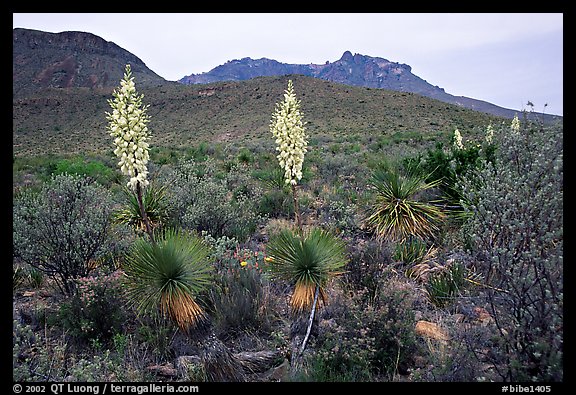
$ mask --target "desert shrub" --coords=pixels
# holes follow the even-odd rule
[[[535,380],[544,381],[561,381],[563,361],[563,146],[562,129],[524,122],[522,129],[502,128],[493,133],[496,146],[495,161],[465,178],[461,184],[470,219],[463,229],[468,238],[469,253],[476,261],[488,286],[487,297],[504,344],[494,359],[505,358],[499,371],[503,379],[513,381]]]
[[[153,352],[152,358],[153,357],[155,361],[160,361],[167,360],[175,356],[172,346],[172,339],[176,331],[178,330],[175,324],[170,321],[158,316],[143,316],[138,318],[138,324],[135,336],[136,341]]]
[[[370,357],[374,339],[365,337],[356,338],[360,334],[354,329],[350,331],[343,327],[336,327],[331,332],[327,332],[325,337],[314,354],[307,357],[307,369],[302,373],[302,381],[321,382],[348,382],[369,381],[373,380],[370,368]]]
[[[67,330],[71,337],[82,344],[88,344],[95,341],[102,343],[110,342],[114,335],[121,332],[127,319],[121,285],[121,272],[116,271],[109,274],[97,274],[77,279],[77,291],[74,296],[63,302],[60,307],[59,316],[60,325]]]
[[[353,239],[353,241],[347,244],[348,253],[350,260],[343,275],[343,281],[352,289],[359,291],[363,291],[366,296],[371,299],[377,294],[385,268],[392,263],[391,251],[388,243],[381,243],[371,239],[366,240],[362,239]]]
[[[365,380],[381,379],[390,380],[397,374],[406,372],[417,349],[416,337],[414,331],[415,321],[413,306],[416,297],[410,284],[388,273],[384,277],[375,297],[369,298],[359,292],[344,295],[339,293],[338,299],[326,307],[322,314],[324,321],[323,328],[315,346],[316,352],[308,357],[324,377],[336,379]]]
[[[415,290],[409,283],[390,275],[383,282],[379,292],[372,305],[368,306],[366,313],[368,322],[370,326],[369,336],[373,336],[375,340],[375,353],[372,360],[372,367],[373,371],[390,378],[399,373],[405,373],[411,363],[412,357],[416,350],[416,339],[414,331],[415,319],[413,308],[416,298]]]
[[[63,338],[59,339],[55,344],[50,344],[38,334],[34,332],[31,326],[21,323],[18,319],[13,319],[13,380],[18,382],[27,381],[61,381],[65,378],[67,351],[66,343]]]
[[[65,294],[71,295],[74,290],[74,279],[87,276],[93,267],[94,262],[106,256],[110,251],[112,242],[111,225],[112,200],[108,191],[80,176],[63,174],[53,177],[52,182],[46,184],[38,194],[24,193],[14,201],[13,220],[13,237],[14,257],[23,261],[51,276]]]
[[[272,218],[285,217],[289,218],[293,213],[292,193],[290,187],[284,181],[282,169],[278,166],[274,166],[270,168],[268,163],[266,166],[253,172],[253,177],[259,181],[263,187],[263,191],[258,206],[258,212]],[[271,163],[275,164],[276,158]]]
[[[272,312],[269,303],[269,296],[259,268],[238,265],[237,269],[231,269],[222,275],[219,282],[219,287],[212,292],[212,302],[214,306],[215,320],[215,330],[225,338],[234,336],[245,330],[260,331],[265,331],[270,328],[271,321],[269,316]]]
[[[442,181],[439,185],[445,199],[452,205],[458,205],[461,195],[461,189],[458,183],[458,179],[481,168],[486,163],[494,162],[495,144],[484,141],[480,143],[474,143],[470,142],[463,145],[461,149],[456,148],[451,142],[448,147],[442,142],[436,143],[435,148],[428,148],[425,155],[419,154],[403,158],[403,166],[411,172],[426,175],[426,182]]]
[[[276,316],[274,301],[271,297],[268,282],[261,273],[265,263],[265,254],[261,251],[254,251],[241,247],[236,243],[233,247],[221,252],[215,256],[216,260],[215,264],[219,273],[217,285],[211,292],[210,298],[214,312],[214,323],[216,332],[223,337],[233,337],[244,331],[269,331]],[[226,245],[231,246],[233,240],[224,238],[218,240],[213,245]]]
[[[359,232],[360,228],[360,221],[357,212],[357,206],[352,203],[348,204],[339,200],[330,200],[328,204],[322,207],[320,215],[321,217],[321,224],[332,231],[336,234],[345,235],[349,236]]]
[[[215,237],[225,236],[234,237],[241,241],[245,240],[255,231],[259,218],[256,212],[256,202],[260,201],[261,190],[251,180],[245,169],[235,166],[228,172],[222,174],[210,158],[200,165],[192,160],[180,162],[175,168],[168,181],[170,185],[168,201],[173,208],[173,222],[178,226],[188,229],[199,231],[205,231]]]

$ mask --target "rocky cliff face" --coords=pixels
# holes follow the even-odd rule
[[[165,80],[149,69],[139,58],[115,44],[90,33],[69,31],[60,33],[51,33],[28,29],[13,29],[13,90],[14,96],[26,95],[44,88],[66,88],[77,87],[93,89],[103,89],[116,87],[123,75],[125,64],[131,64],[134,75],[141,85],[164,84]]]

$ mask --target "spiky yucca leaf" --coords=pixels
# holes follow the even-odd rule
[[[142,202],[149,221],[153,228],[157,228],[166,223],[169,217],[169,213],[166,195],[166,186],[158,186],[152,183],[145,188],[142,198]],[[114,217],[117,223],[127,224],[133,228],[145,231],[145,225],[136,193],[130,188],[124,187],[123,191],[126,199],[126,205],[115,213]]]
[[[211,285],[212,277],[212,267],[209,262],[210,248],[199,238],[195,234],[169,229],[164,231],[155,243],[147,239],[138,239],[126,259],[125,268],[128,289],[127,294],[129,299],[140,314],[157,311],[168,316],[185,332],[203,319],[204,313],[201,307],[195,301],[194,296]]]
[[[295,289],[291,299],[291,304],[293,311],[298,312],[310,308],[314,300],[315,288],[319,286],[319,296],[325,301],[325,293],[324,288],[327,284],[329,279],[342,273],[343,268],[348,260],[346,256],[344,243],[329,233],[319,228],[312,228],[301,233],[286,229],[271,237],[270,241],[267,247],[267,253],[270,258],[270,263],[267,268],[273,278],[289,282],[295,285]]]
[[[423,202],[418,200],[418,195],[427,190],[438,186],[441,181],[425,182],[426,176],[419,176],[413,175],[403,176],[395,171],[378,171],[373,175],[372,183],[378,192],[371,208],[371,213],[366,220],[366,225],[374,231],[378,239],[388,238],[401,241],[413,236],[423,239],[432,237],[440,230],[438,225],[446,216],[440,207],[434,205],[435,201]]]

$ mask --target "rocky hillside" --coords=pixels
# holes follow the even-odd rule
[[[122,77],[125,64],[130,63],[135,77],[142,86],[160,85],[166,83],[164,79],[148,68],[138,57],[115,44],[90,33],[70,31],[58,33],[51,33],[29,29],[15,28],[13,32],[13,92],[15,97],[22,97],[39,91],[44,88],[87,88],[91,89],[114,88]]]

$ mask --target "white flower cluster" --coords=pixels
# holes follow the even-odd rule
[[[517,115],[516,114],[511,123],[510,129],[511,127],[511,132],[516,135],[520,133],[520,123],[519,119]]]
[[[111,114],[106,112],[109,123],[108,129],[116,147],[114,153],[120,160],[118,164],[122,173],[131,177],[128,186],[135,189],[138,182],[143,186],[148,185],[147,177],[148,173],[146,165],[149,159],[147,125],[149,118],[146,112],[147,107],[142,106],[143,95],[137,95],[133,77],[131,77],[131,69],[128,63],[125,70],[124,76],[120,83],[120,87],[113,92],[114,100],[107,100],[113,110]]]
[[[281,167],[284,171],[284,179],[287,184],[296,185],[298,181],[302,178],[302,167],[305,153],[307,152],[307,139],[300,109],[300,102],[294,93],[292,80],[289,80],[287,89],[284,95],[284,101],[277,104],[271,122],[270,129],[274,137],[277,145],[276,150],[280,152],[277,158]]]
[[[454,138],[453,136],[454,141],[454,145],[457,149],[462,150],[463,148],[462,137],[458,129],[455,129],[454,134]]]
[[[494,135],[494,129],[491,123],[487,126],[485,137],[485,139],[486,143],[491,144],[492,144]]]

